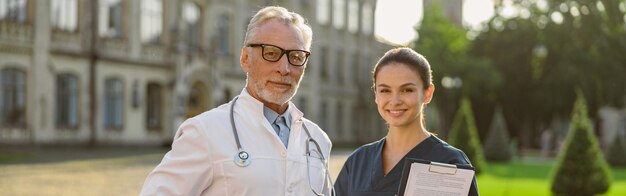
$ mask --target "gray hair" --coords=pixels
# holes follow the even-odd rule
[[[312,29],[303,17],[297,13],[288,11],[286,8],[275,6],[269,6],[263,8],[256,13],[252,18],[248,24],[244,40],[244,46],[250,44],[250,39],[254,36],[256,32],[256,28],[271,20],[277,20],[282,22],[286,25],[292,25],[299,29],[303,37],[306,50],[310,50],[312,39]]]

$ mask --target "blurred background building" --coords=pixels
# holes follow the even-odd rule
[[[177,127],[185,119],[227,102],[240,93],[245,84],[245,75],[239,66],[239,56],[247,24],[255,11],[266,5],[281,5],[299,13],[308,19],[314,30],[312,53],[300,90],[293,100],[308,118],[318,123],[336,143],[360,143],[378,138],[384,134],[384,125],[377,112],[369,86],[371,82],[370,70],[380,55],[392,46],[376,40],[373,30],[376,0],[348,0],[342,1],[320,0],[237,0],[233,1],[199,0],[0,0],[0,144],[84,144],[107,145],[153,145],[170,144]]]
[[[43,144],[144,145],[165,145],[170,144],[177,127],[185,119],[225,103],[240,93],[245,84],[245,76],[239,65],[240,50],[248,21],[257,10],[266,5],[282,5],[305,16],[314,29],[312,52],[300,90],[293,100],[308,118],[316,122],[325,130],[336,145],[362,144],[382,137],[385,133],[385,125],[378,115],[371,90],[371,69],[381,55],[393,45],[376,37],[373,31],[377,0],[237,0],[231,1],[203,0],[0,0],[0,144],[38,145]],[[613,138],[626,132],[626,112],[625,108],[601,107],[595,123],[602,147],[606,149]],[[568,129],[569,119],[556,117],[549,126],[533,132],[521,128],[519,136],[522,142],[535,138],[531,133],[548,131],[556,149]],[[441,5],[442,13],[458,26],[463,26],[463,0],[423,0],[425,9],[435,3]],[[427,109],[428,130],[440,130],[443,138],[451,120],[442,119],[437,108],[432,104]],[[437,96],[449,96],[446,91],[451,91],[443,81],[434,81],[439,88]]]

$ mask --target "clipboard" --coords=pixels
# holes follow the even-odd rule
[[[449,164],[430,161],[421,159],[411,158],[406,158],[404,162],[402,175],[399,190],[397,196],[403,196],[408,193],[415,192],[412,190],[407,190],[407,185],[415,185],[413,184],[408,184],[409,182],[410,175],[416,175],[411,173],[411,169],[414,163],[423,168],[427,167],[428,169],[424,171],[419,171],[422,172],[429,173],[431,177],[437,178],[437,176],[444,177],[449,179],[449,177],[460,177],[456,179],[465,180],[454,185],[462,184],[463,188],[461,189],[455,189],[456,193],[460,195],[468,195],[468,192],[475,174],[474,168],[470,165],[466,164]],[[432,184],[437,182],[427,181]],[[427,192],[423,195],[429,195]],[[467,175],[472,174],[469,176]]]

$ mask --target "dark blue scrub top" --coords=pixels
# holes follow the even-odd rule
[[[471,164],[466,155],[460,150],[451,146],[435,136],[431,135],[408,152],[392,169],[385,177],[382,165],[382,150],[385,142],[385,138],[375,142],[361,146],[350,155],[339,174],[334,185],[337,196],[351,196],[355,195],[364,196],[393,196],[397,194],[400,184],[404,162],[407,157],[427,160],[437,162],[452,164]],[[479,196],[475,177],[469,191],[470,196]]]

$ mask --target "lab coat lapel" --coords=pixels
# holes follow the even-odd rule
[[[250,95],[244,87],[239,97],[235,106],[235,116],[242,116],[242,120],[243,119],[249,120],[253,128],[259,125],[263,127],[265,134],[270,134],[274,140],[273,144],[281,146],[286,150],[284,145],[278,136],[275,132],[270,123],[268,122],[263,114],[263,103],[259,101]],[[236,124],[241,124],[237,122],[237,117],[235,117]],[[251,131],[249,130],[240,130],[243,131]]]
[[[304,121],[302,120],[303,114],[300,110],[297,109],[295,105],[291,102],[290,101],[288,111],[291,116],[291,125],[288,150],[289,154],[293,155],[297,155],[299,149],[305,149],[304,147],[299,147],[302,146],[303,139],[301,138],[306,138],[306,134],[302,132],[304,132],[303,127]],[[300,151],[304,154],[304,150]]]

